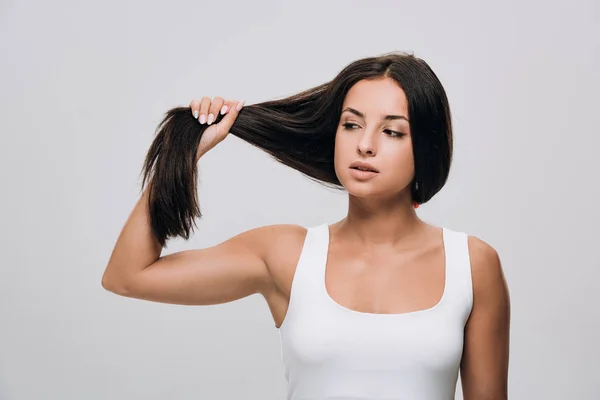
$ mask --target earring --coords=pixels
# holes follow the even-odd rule
[[[419,204],[415,201],[414,200],[413,205],[415,209],[419,207]],[[415,191],[419,190],[418,189],[418,182],[415,182]]]

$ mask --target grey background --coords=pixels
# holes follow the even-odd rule
[[[277,332],[263,298],[257,295],[232,303],[207,307],[175,306],[119,297],[102,289],[100,279],[117,237],[139,194],[141,164],[164,111],[204,95],[246,100],[249,104],[292,94],[330,79],[354,59],[392,51],[409,51],[426,60],[441,79],[449,95],[455,126],[455,159],[447,186],[418,213],[429,222],[480,237],[499,251],[510,288],[512,303],[510,399],[600,399],[600,345],[599,172],[600,6],[594,1],[409,2],[395,1],[210,2],[194,1],[153,2],[0,1],[1,202],[0,339],[0,399],[284,399],[286,390]],[[191,241],[173,240],[165,253],[214,245],[242,231],[269,223],[294,223],[311,226],[345,217],[347,197],[311,182],[232,135],[200,160],[200,198],[205,216]]]

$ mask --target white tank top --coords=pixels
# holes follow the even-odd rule
[[[472,306],[472,288],[470,263],[466,234],[443,228],[443,238],[446,260],[444,291],[440,301],[432,308],[400,314],[384,314],[360,312],[344,307],[330,297],[325,287],[325,269],[329,243],[329,225],[323,224],[308,230],[292,283],[289,305],[284,321],[279,329],[282,355],[288,387],[287,400],[445,400],[454,399],[462,352],[464,327]]]

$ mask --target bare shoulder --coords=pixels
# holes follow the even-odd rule
[[[474,301],[491,298],[501,302],[506,302],[508,298],[507,286],[499,254],[492,246],[483,240],[475,236],[468,236],[468,243],[471,266],[474,296]]]
[[[307,230],[305,227],[295,224],[273,224],[271,225],[267,225],[256,228],[249,231],[261,238],[266,239],[267,242],[274,241],[273,245],[278,244],[284,244],[290,240],[295,241],[293,240],[303,239],[306,234]]]
[[[273,224],[261,226],[244,231],[236,236],[249,244],[255,245],[262,250],[261,252],[266,260],[276,254],[278,249],[296,244],[299,241],[303,241],[306,234],[307,228],[294,224]]]
[[[265,253],[265,259],[271,273],[276,275],[281,267],[285,267],[295,263],[301,252],[307,233],[307,228],[294,224],[279,224],[261,227],[259,232],[266,250]]]
[[[247,231],[255,243],[259,243],[266,264],[275,286],[280,288],[294,275],[296,265],[303,247],[307,232],[307,228],[296,224],[274,224],[264,226]]]
[[[501,269],[499,255],[495,248],[483,240],[475,236],[468,236],[468,244],[473,273],[492,273],[496,270]]]
[[[255,243],[260,243],[261,247],[264,251],[265,260],[268,262],[270,260],[272,261],[277,259],[277,257],[286,252],[303,244],[307,231],[305,227],[294,224],[274,224],[263,226],[246,231],[245,234],[252,238]]]

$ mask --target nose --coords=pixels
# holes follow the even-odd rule
[[[369,155],[374,156],[376,153],[376,145],[374,135],[370,133],[365,132],[360,138],[357,144],[357,153],[361,155]]]

